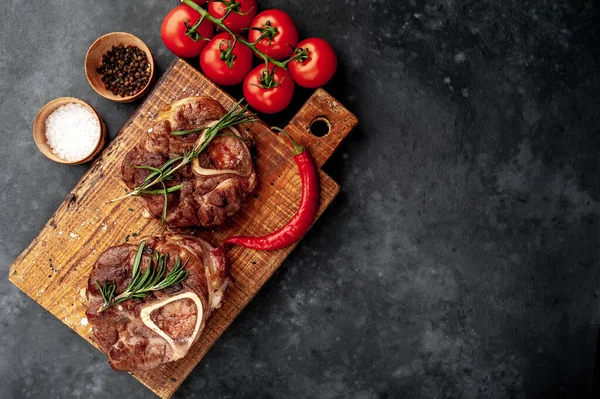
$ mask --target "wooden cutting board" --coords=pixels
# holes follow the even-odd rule
[[[89,273],[98,255],[108,247],[127,241],[139,241],[140,237],[170,232],[158,220],[142,217],[143,207],[139,199],[131,198],[112,204],[106,202],[123,194],[124,188],[119,178],[121,164],[125,155],[153,125],[157,112],[167,104],[189,96],[211,96],[228,109],[235,103],[233,99],[187,63],[181,59],[174,61],[159,81],[150,95],[125,124],[117,136],[93,164],[31,244],[11,265],[9,278],[15,285],[84,338],[94,345],[91,328],[85,317],[86,304],[85,289]],[[256,154],[255,161],[259,182],[254,194],[249,197],[241,211],[228,224],[212,230],[196,230],[196,234],[215,244],[232,235],[261,235],[277,229],[288,221],[297,209],[301,193],[301,183],[289,143],[285,137],[278,137],[261,122],[250,126],[255,140]],[[185,358],[161,366],[150,371],[130,373],[163,399],[170,397],[229,325],[291,252],[295,244],[283,249],[267,252],[234,247],[228,253],[235,284],[227,289],[224,306],[213,313],[201,337]],[[322,166],[342,140],[357,123],[357,118],[325,91],[318,89],[285,128],[300,143],[308,147],[318,166]],[[319,217],[336,196],[341,187],[320,170],[321,190]],[[311,124],[316,120],[326,120],[330,127],[329,133],[321,138],[311,134]]]

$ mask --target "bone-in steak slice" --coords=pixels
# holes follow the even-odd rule
[[[172,268],[178,255],[184,263],[189,273],[186,279],[172,287],[151,293],[142,299],[130,299],[97,313],[104,301],[95,282],[115,281],[117,295],[125,290],[131,280],[132,266],[139,244],[126,244],[112,247],[101,254],[94,266],[88,281],[87,290],[88,307],[86,314],[92,327],[95,341],[107,356],[112,367],[117,370],[131,371],[151,369],[163,363],[180,359],[186,355],[190,348],[199,338],[207,320],[214,309],[220,307],[224,291],[229,282],[228,266],[223,248],[214,248],[206,242],[195,237],[171,235],[146,239],[146,248],[141,264],[141,271],[144,271],[152,251],[156,250],[162,254],[169,254],[168,271]]]
[[[222,135],[215,138],[199,157],[175,173],[174,179],[168,182],[167,186],[183,184],[183,188],[168,195],[166,224],[172,227],[213,226],[221,224],[229,217],[239,210],[244,199],[256,187],[256,175],[249,145],[252,136],[243,124],[221,130]],[[128,187],[132,189],[140,185],[151,172],[135,166],[146,166],[159,167],[170,159],[181,155],[203,140],[202,131],[180,136],[171,135],[173,131],[189,130],[209,126],[219,120],[227,112],[219,103],[209,97],[190,97],[173,103],[169,109],[159,115],[157,122],[149,132],[143,132],[145,138],[125,156],[121,171],[123,180]],[[145,195],[141,197],[150,213],[155,218],[162,218],[164,203],[164,195]]]

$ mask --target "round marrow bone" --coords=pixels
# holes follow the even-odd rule
[[[140,311],[140,319],[148,328],[155,332],[165,340],[172,350],[172,361],[182,359],[187,353],[192,344],[196,341],[196,337],[204,325],[203,309],[203,305],[198,295],[192,292],[186,292],[166,299],[143,306]],[[187,298],[193,300],[197,309],[197,316],[195,325],[191,336],[175,341],[152,321],[151,316],[152,312],[161,308],[169,303]]]

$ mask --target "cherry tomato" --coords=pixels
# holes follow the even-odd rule
[[[244,96],[251,107],[260,112],[269,114],[279,112],[286,108],[291,102],[294,91],[294,83],[292,77],[289,72],[276,66],[273,72],[273,66],[269,64],[269,71],[265,70],[265,65],[261,64],[252,70],[246,77],[244,81],[243,88]]]
[[[195,10],[184,4],[176,7],[169,12],[164,19],[161,26],[161,37],[166,47],[174,54],[179,57],[188,58],[194,57],[199,55],[204,47],[209,42],[199,39],[197,42],[185,34],[187,30],[186,25],[192,26],[199,21],[200,16]],[[212,23],[208,20],[204,20],[197,29],[199,35],[206,38],[212,38],[214,31]]]
[[[233,44],[233,40],[226,31],[215,36],[205,47],[200,56],[200,66],[205,75],[218,84],[224,86],[237,84],[243,81],[245,77],[251,69],[252,65],[252,51],[247,47],[238,41],[232,51],[229,46]],[[231,66],[225,60],[221,59],[222,54],[225,55],[230,52]]]
[[[257,12],[257,0],[225,0],[221,1],[211,1],[208,5],[208,11],[214,18],[222,18],[225,14],[228,7],[239,2],[239,6],[237,10],[240,14],[234,11],[233,10],[223,22],[233,33],[238,33],[249,27],[252,20]]]
[[[265,29],[265,37],[255,45],[262,52],[276,60],[282,60],[288,58],[292,53],[298,42],[298,31],[291,17],[283,11],[273,9],[261,12],[252,21],[248,35],[248,40],[251,42],[258,40],[263,32],[251,28],[258,28]]]
[[[305,56],[300,59],[291,61],[288,65],[288,69],[296,82],[301,86],[308,88],[316,88],[322,86],[328,82],[334,74],[337,67],[337,57],[332,47],[324,40],[317,38],[310,38],[302,41],[297,45],[296,54],[300,51],[305,51]]]

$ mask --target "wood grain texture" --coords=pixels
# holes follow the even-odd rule
[[[120,165],[125,155],[153,125],[156,113],[167,104],[189,96],[206,95],[213,97],[227,109],[236,102],[183,60],[176,60],[170,66],[147,99],[124,125],[117,137],[93,164],[31,244],[14,262],[10,269],[10,280],[28,295],[93,345],[91,327],[85,318],[85,289],[89,273],[98,255],[108,247],[145,236],[169,232],[158,220],[141,217],[144,208],[138,199],[133,198],[112,204],[106,202],[125,193],[119,178]],[[285,224],[296,210],[301,194],[301,183],[288,141],[272,132],[261,122],[250,126],[255,141],[256,153],[255,160],[259,182],[254,194],[248,199],[240,212],[225,225],[215,229],[190,231],[215,244],[221,243],[224,238],[236,234],[257,235],[267,233]],[[161,366],[151,371],[135,373],[136,378],[162,398],[170,397],[227,327],[258,291],[294,248],[295,244],[280,250],[267,252],[235,247],[228,252],[235,284],[227,289],[224,306],[212,314],[201,337],[185,358]],[[357,123],[357,119],[329,94],[319,88],[286,128],[300,143],[307,146],[320,166],[326,161],[341,141]],[[322,191],[319,217],[339,192],[339,186],[328,176],[320,170]],[[331,133],[319,139],[309,133],[310,122],[318,117],[326,117],[331,125]]]

